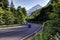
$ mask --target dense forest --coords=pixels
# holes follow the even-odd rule
[[[45,22],[44,30],[43,31],[40,35],[41,36],[38,35],[36,40],[60,40],[60,0],[51,0],[51,4],[49,4],[49,5],[44,7],[44,8],[38,10],[32,13],[31,17],[30,15],[28,21],[30,22],[37,23],[41,23],[41,24]]]
[[[4,25],[5,23],[5,25],[16,24],[25,24],[26,20],[27,13],[25,8],[23,8],[20,6],[19,5],[17,9],[16,10],[12,1],[9,7],[9,3],[8,0],[0,0],[1,4],[0,5],[0,25]]]

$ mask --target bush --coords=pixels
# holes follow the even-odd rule
[[[5,24],[5,20],[2,18],[4,13],[4,11],[0,6],[0,25],[3,24]]]
[[[0,25],[3,24],[13,24],[14,23],[14,19],[15,19],[12,13],[12,12],[5,10],[0,7]]]
[[[58,14],[56,13],[49,13],[48,17],[50,18],[48,19],[55,20],[57,17],[58,19]]]
[[[15,19],[12,12],[8,11],[5,11],[5,14],[3,15],[3,19],[5,19],[5,24],[13,24]]]
[[[42,35],[43,36],[43,40],[48,40],[50,35],[54,32],[53,29],[52,21],[47,21],[44,28]]]

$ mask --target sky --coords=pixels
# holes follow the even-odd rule
[[[34,6],[38,4],[43,7],[44,6],[51,0],[13,0],[13,2],[16,9],[18,6],[25,7],[26,9],[27,10],[28,10]],[[11,1],[11,0],[8,0],[10,5]]]

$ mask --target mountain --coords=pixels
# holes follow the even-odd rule
[[[27,11],[28,15],[27,13],[28,16],[32,14],[32,12],[36,11],[37,10],[43,8],[39,5],[37,5],[33,7]]]

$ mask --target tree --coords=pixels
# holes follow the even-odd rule
[[[45,30],[44,31],[46,31],[45,33],[43,33],[45,36],[44,38],[46,37],[46,40],[51,40],[50,38],[52,38],[52,40],[59,40],[59,37],[58,36],[60,36],[59,34],[60,34],[60,29],[59,28],[60,28],[60,17],[59,16],[60,14],[59,13],[60,13],[60,10],[59,10],[60,9],[60,0],[52,0],[51,6],[52,6],[52,9],[51,12],[50,11],[48,16],[50,20],[49,21],[47,20],[48,22],[46,22],[48,24],[45,26]],[[48,29],[50,29],[50,30],[48,30],[46,29],[46,27],[48,27]],[[55,35],[58,33],[58,36]],[[51,30],[51,32],[50,33],[48,33]],[[48,33],[47,35],[45,34]],[[52,28],[50,29],[50,27]],[[53,29],[52,31],[51,29]],[[47,31],[49,31],[47,32]],[[49,22],[50,22],[50,23]],[[47,30],[47,31],[46,30]],[[52,32],[53,31],[53,32]],[[48,35],[48,36],[47,36]],[[52,35],[52,36],[51,36]]]
[[[0,6],[0,25],[5,24],[5,20],[2,18],[4,13],[4,11]]]
[[[25,15],[26,11],[25,13],[24,10],[19,6],[17,9],[18,14],[18,18],[19,22],[18,20],[19,23],[24,24],[25,22],[26,15],[25,17],[26,13]]]
[[[11,0],[11,4],[10,7],[13,8],[14,8],[14,5],[12,0]]]
[[[3,2],[4,7],[2,8],[8,8],[9,4],[8,0],[2,0]]]
[[[27,16],[27,12],[25,8],[22,8],[22,11],[25,17]]]
[[[18,6],[17,10],[18,12],[21,8],[21,6]]]
[[[25,8],[22,8],[23,16],[23,20],[25,24],[26,22],[27,16],[27,12]]]
[[[11,11],[3,10],[5,9],[0,8],[0,25],[3,24],[13,24],[15,19]]]
[[[11,1],[10,10],[14,13],[15,10],[14,5],[12,0]]]
[[[0,3],[0,7],[3,7],[4,9],[8,8],[9,4],[8,0],[0,0],[1,4]]]
[[[15,23],[20,24],[24,24],[25,23],[25,19],[26,17],[25,13],[19,5],[18,7],[14,14],[15,18],[14,24]]]
[[[5,11],[5,15],[4,13],[3,18],[5,20],[5,24],[14,24],[15,17],[14,16],[12,12],[10,11]]]

